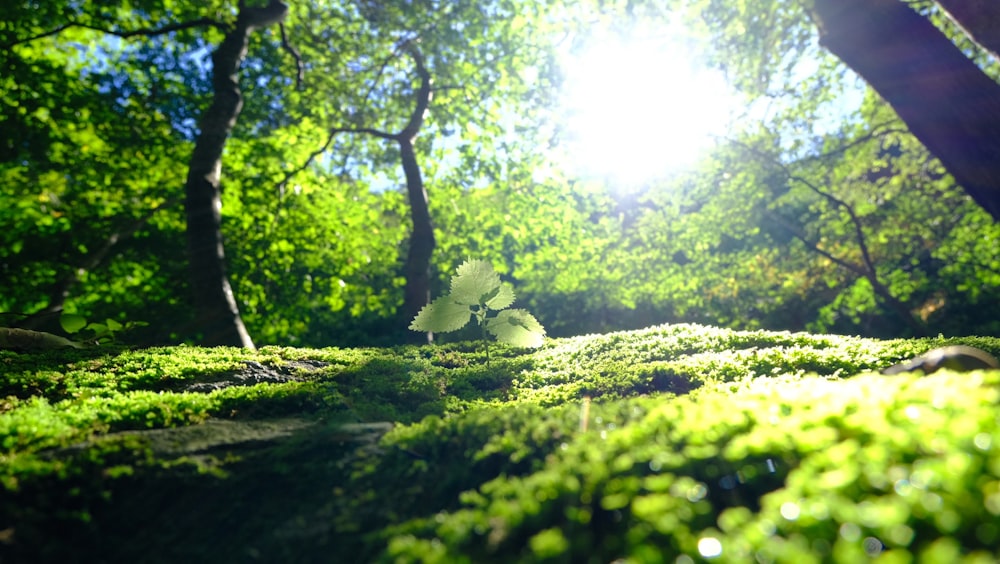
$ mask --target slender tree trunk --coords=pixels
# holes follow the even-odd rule
[[[402,312],[404,320],[408,322],[414,318],[423,306],[430,302],[430,263],[436,243],[429,209],[427,193],[424,187],[411,140],[401,140],[399,142],[402,155],[402,161],[407,183],[407,190],[413,226],[404,268],[406,282]],[[428,341],[433,337],[428,333],[426,339]]]
[[[287,6],[279,1],[273,0],[265,8],[252,8],[242,5],[235,27],[229,31],[213,55],[213,76],[214,98],[201,123],[201,127],[191,159],[186,185],[187,237],[192,289],[203,343],[207,345],[231,345],[255,348],[244,325],[226,272],[221,223],[221,195],[220,186],[223,149],[242,108],[243,101],[238,82],[239,67],[246,54],[250,34],[257,28],[281,22],[287,13]]]
[[[401,312],[406,326],[422,308],[430,302],[430,270],[431,260],[436,244],[429,208],[428,197],[414,152],[413,141],[421,128],[432,97],[432,80],[421,52],[415,44],[411,42],[402,46],[413,58],[420,81],[414,109],[407,124],[401,132],[393,137],[400,146],[402,163],[407,184],[407,191],[413,227],[404,268],[406,283],[404,290],[404,302]],[[434,337],[428,332],[422,340],[429,343]],[[421,334],[407,332],[411,336],[415,337]]]
[[[430,302],[430,270],[431,260],[436,244],[426,189],[423,182],[413,143],[422,126],[424,118],[432,98],[432,80],[424,58],[413,40],[400,44],[400,49],[406,52],[413,58],[420,81],[415,97],[415,104],[405,127],[397,134],[371,128],[340,127],[331,129],[325,148],[329,145],[336,134],[345,132],[366,134],[393,141],[399,144],[406,183],[408,199],[413,226],[403,270],[405,281],[403,306],[398,313],[402,318],[403,327],[407,326],[422,308]],[[407,332],[407,337],[416,342],[430,342],[434,336],[430,333],[423,334]]]
[[[996,0],[936,0],[939,5],[975,42],[988,51],[995,57],[1000,58],[1000,3]]]
[[[942,163],[971,197],[996,219],[1000,221],[1000,134],[1000,86],[983,72],[927,20],[900,0],[813,0],[812,16],[819,29],[820,43],[866,80],[894,109],[910,130]]]

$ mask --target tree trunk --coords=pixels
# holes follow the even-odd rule
[[[246,54],[249,37],[253,29],[281,22],[287,13],[287,6],[278,0],[273,0],[265,8],[252,8],[242,5],[235,27],[229,31],[213,55],[213,79],[214,97],[210,107],[202,118],[201,127],[191,159],[185,190],[186,195],[187,235],[192,289],[203,343],[207,345],[231,345],[255,348],[245,328],[226,272],[221,225],[221,198],[220,185],[223,149],[241,111],[243,102],[237,75],[241,63]]]
[[[975,42],[988,51],[995,57],[1000,58],[1000,3],[995,0],[936,0],[939,5]]]
[[[413,226],[404,268],[405,283],[402,313],[404,319],[408,324],[430,300],[430,263],[436,243],[427,198],[411,140],[400,138],[399,143],[402,155],[402,161],[407,183],[407,190]],[[430,342],[432,336],[428,333],[425,339]]]
[[[819,29],[820,43],[866,80],[894,109],[910,130],[942,163],[971,197],[996,219],[1000,220],[1000,116],[1000,86],[982,71],[926,19],[899,0],[813,0],[812,16]]]
[[[402,46],[413,58],[420,81],[416,97],[416,103],[407,124],[401,132],[393,137],[400,145],[402,163],[407,184],[407,191],[413,225],[404,270],[406,281],[402,311],[403,321],[408,325],[421,309],[430,302],[430,263],[436,244],[426,191],[414,151],[413,141],[420,129],[432,98],[432,80],[421,52],[414,43],[408,42]],[[422,340],[429,343],[434,337],[428,332]],[[413,337],[420,333],[407,333]]]
[[[359,128],[335,128],[330,131],[330,138],[341,132],[363,133],[394,141],[399,144],[413,228],[403,269],[405,281],[403,306],[398,313],[407,327],[422,307],[430,303],[430,270],[431,260],[436,244],[429,208],[428,198],[414,150],[413,142],[422,126],[424,118],[432,98],[432,80],[424,58],[414,41],[406,41],[399,47],[413,58],[420,83],[415,96],[415,104],[405,127],[398,134],[365,127]],[[434,336],[430,333],[423,334],[407,332],[407,336],[415,342],[430,342]]]

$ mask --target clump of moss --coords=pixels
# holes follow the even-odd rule
[[[528,473],[502,475],[462,495],[462,507],[387,528],[387,558],[408,561],[542,561],[605,562],[617,560],[670,561],[680,557],[797,562],[824,559],[851,562],[890,552],[904,559],[950,557],[992,562],[997,556],[1000,474],[1000,439],[995,416],[1000,398],[1000,372],[893,378],[871,375],[839,381],[812,376],[750,383],[737,388],[713,387],[684,398],[656,402],[629,400],[592,408],[596,414],[634,404],[640,416],[610,427],[597,426],[582,433],[570,421],[552,422],[551,435],[557,443],[531,453],[530,431],[501,443],[523,445],[510,457],[535,460],[544,455],[545,464]],[[545,418],[536,418],[526,426],[537,430]]]

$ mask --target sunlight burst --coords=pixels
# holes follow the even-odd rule
[[[737,103],[720,72],[698,67],[692,48],[672,38],[673,34],[661,33],[640,38],[602,37],[591,40],[590,45],[577,54],[567,55],[563,63],[566,77],[563,93],[566,139],[570,170],[585,175],[607,177],[614,181],[633,184],[668,175],[694,163],[699,155],[724,133]]]

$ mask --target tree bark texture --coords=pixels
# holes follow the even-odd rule
[[[1000,59],[1000,3],[996,0],[937,0],[938,5],[978,44],[994,56]]]
[[[973,199],[996,219],[1000,218],[1000,86],[984,73],[927,20],[900,0],[813,0],[812,16],[819,29],[820,43],[866,80],[894,109],[910,130],[942,163],[948,171]]]
[[[432,95],[431,77],[421,53],[413,43],[409,43],[404,46],[415,62],[420,80],[415,107],[405,128],[393,138],[399,143],[405,177],[413,227],[404,268],[404,274],[406,281],[402,311],[403,318],[408,324],[424,306],[430,302],[430,270],[431,260],[436,244],[427,193],[423,182],[412,142],[422,126],[424,116],[429,106]],[[428,341],[432,339],[432,335],[428,333],[426,337]]]
[[[404,275],[406,279],[402,312],[404,320],[408,322],[414,318],[423,306],[430,302],[430,263],[436,244],[429,208],[427,193],[422,181],[412,142],[401,139],[399,143],[401,151],[413,227],[404,268]]]
[[[432,255],[436,245],[428,198],[416,156],[413,142],[422,126],[424,118],[432,98],[432,80],[424,58],[413,39],[400,45],[400,50],[407,52],[413,58],[420,82],[415,97],[415,105],[405,126],[398,134],[366,127],[339,127],[331,129],[324,148],[310,156],[308,162],[329,146],[336,134],[345,132],[366,134],[397,142],[400,149],[413,228],[411,233],[403,271],[405,281],[403,306],[398,312],[406,326],[430,300],[430,268]],[[428,342],[432,340],[432,334],[406,333],[415,341]],[[306,164],[292,173],[303,170]]]
[[[226,272],[221,223],[221,195],[220,186],[223,149],[242,108],[243,100],[238,81],[239,66],[246,55],[249,37],[254,29],[281,22],[287,13],[287,6],[279,1],[273,0],[265,8],[251,8],[242,5],[234,28],[229,31],[213,55],[213,102],[203,117],[191,160],[185,188],[185,201],[187,221],[187,239],[192,289],[203,345],[229,345],[254,348],[253,342],[244,325]]]

